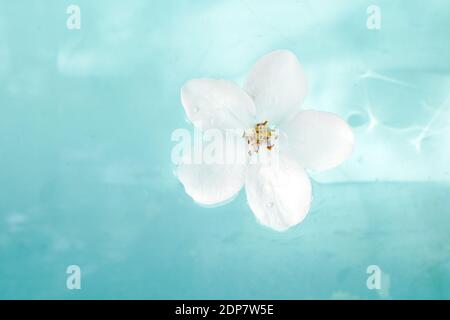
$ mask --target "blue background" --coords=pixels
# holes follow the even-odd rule
[[[381,30],[368,30],[366,26],[368,1],[185,1],[74,1],[81,9],[81,30],[66,29],[68,1],[19,1],[2,1],[0,5],[0,299],[47,298],[70,299],[146,298],[383,299],[450,299],[450,103],[449,96],[450,78],[450,5],[448,1],[375,1],[381,10]],[[304,107],[336,112],[354,127],[357,143],[354,154],[343,166],[326,173],[313,175],[314,203],[305,222],[283,234],[259,226],[247,204],[243,191],[232,203],[216,208],[204,208],[191,201],[173,174],[171,132],[177,128],[189,128],[178,94],[183,82],[196,77],[228,78],[240,83],[257,59],[276,48],[295,51],[305,69],[311,88]],[[82,271],[82,290],[66,289],[66,266],[78,264]],[[383,270],[382,290],[368,290],[366,268],[374,263]]]

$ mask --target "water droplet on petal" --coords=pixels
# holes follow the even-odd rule
[[[199,108],[198,107],[194,107],[193,110],[194,113],[198,113],[199,112]]]
[[[269,202],[265,205],[269,208],[273,208],[274,204],[273,202]]]

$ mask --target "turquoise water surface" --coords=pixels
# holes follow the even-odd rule
[[[0,299],[214,299],[450,299],[450,3],[444,0],[416,1],[383,0],[371,1],[242,0],[218,1],[65,0],[33,1],[18,0],[0,2]],[[258,225],[242,191],[232,203],[211,209],[196,205],[173,174],[171,133],[179,127],[191,130],[179,98],[180,87],[189,79],[199,77],[225,78],[241,83],[252,66],[262,55],[277,49],[289,49],[299,57],[311,86],[304,107],[336,112],[353,127],[357,140],[354,154],[344,165],[325,173],[312,175],[314,200],[310,215],[298,226],[282,234]],[[366,268],[376,264],[383,272],[381,290],[368,290]],[[81,270],[81,290],[68,290],[66,267],[77,264]],[[375,3],[381,11],[381,29],[367,29],[367,8]],[[81,29],[67,29],[67,9],[72,3],[80,7]]]

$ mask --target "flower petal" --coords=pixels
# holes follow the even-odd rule
[[[220,204],[230,199],[239,192],[243,185],[245,180],[246,165],[212,164],[182,164],[177,167],[176,173],[180,181],[183,185],[187,194],[192,197],[194,201],[204,205],[215,205]]]
[[[301,222],[305,217],[309,210],[312,197],[311,194],[311,184],[309,178],[303,168],[295,162],[286,157],[280,157],[279,165],[250,165],[248,169],[246,180],[246,189],[247,199],[250,207],[260,223],[278,231],[283,231]]]
[[[334,167],[340,164],[349,157],[353,149],[354,141],[354,135],[348,124],[342,119],[333,113],[310,110],[301,112],[292,120],[280,126],[280,131],[283,132],[282,136],[286,137],[286,141],[280,140],[280,148],[281,152],[285,152],[294,159],[298,161],[306,168],[318,171],[326,170]]]
[[[248,94],[231,81],[211,79],[194,79],[187,82],[181,89],[181,99],[186,113],[189,119],[197,128],[202,129],[214,128],[225,129],[247,128],[253,124],[252,120],[255,113],[255,108],[254,103]]]
[[[271,123],[278,124],[281,120],[286,118],[299,110],[307,92],[307,80],[302,68],[296,56],[292,52],[285,50],[280,50],[269,53],[260,59],[249,74],[246,81],[245,88],[246,92],[253,98],[256,106],[258,122],[267,120]]]

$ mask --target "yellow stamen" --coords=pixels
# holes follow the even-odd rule
[[[264,122],[256,124],[254,128],[250,129],[249,132],[245,131],[242,138],[246,138],[248,144],[250,148],[249,151],[249,155],[251,156],[253,152],[258,153],[261,145],[265,145],[266,149],[270,151],[275,146],[272,143],[272,138],[277,139],[276,135],[272,134],[276,131],[272,129],[268,126],[268,121],[264,121]]]

